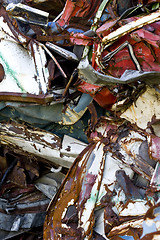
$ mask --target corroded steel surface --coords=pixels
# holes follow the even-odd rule
[[[0,140],[0,219],[0,239],[6,239],[19,234],[23,235],[17,239],[25,239],[25,232],[33,227],[37,228],[44,223],[43,240],[77,239],[144,240],[152,240],[159,239],[159,226],[160,156],[160,113],[159,109],[160,95],[160,1],[124,0],[87,0],[74,1],[70,0],[57,2],[52,1],[24,1],[19,4],[15,0],[10,6],[8,0],[3,0],[0,12]],[[86,142],[78,141],[82,135]],[[50,5],[55,2],[55,11]],[[36,6],[45,11],[40,11],[32,6]],[[40,127],[35,129],[32,125]]]
[[[142,234],[142,222],[147,211],[156,201],[156,188],[154,191],[148,183],[151,182],[152,177],[157,160],[160,160],[158,152],[155,160],[143,156],[141,149],[143,144],[148,143],[150,151],[149,153],[152,158],[155,153],[152,149],[153,147],[153,138],[141,130],[134,129],[134,126],[126,125],[116,126],[109,121],[104,120],[98,123],[97,133],[100,138],[94,137],[93,142],[80,154],[70,169],[56,196],[52,201],[49,207],[44,227],[44,239],[63,239],[64,236],[67,239],[94,239],[94,231],[98,233],[105,238],[114,239],[113,236],[120,235],[125,235],[127,231],[132,228],[133,234],[131,230],[129,236],[133,236],[133,239],[139,239],[139,234]],[[144,178],[143,185],[139,178]],[[135,220],[137,216],[140,220]],[[132,179],[137,179],[136,182]],[[110,215],[113,216],[110,220]]]

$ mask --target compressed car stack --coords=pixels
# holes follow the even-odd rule
[[[127,1],[121,0],[60,1],[50,0],[39,1],[33,0],[2,0],[0,8],[0,140],[0,239],[40,239],[49,240],[70,239],[149,240],[160,239],[160,180],[159,176],[160,164],[160,82],[160,1],[152,0],[131,0]]]

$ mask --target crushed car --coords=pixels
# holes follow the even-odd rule
[[[155,0],[141,1],[107,0],[75,1],[67,0],[65,4],[62,0],[53,7],[54,1],[49,6],[49,1],[12,1],[4,0],[1,5],[0,14],[0,139],[1,150],[0,154],[1,162],[0,169],[1,211],[0,235],[3,240],[19,236],[26,240],[30,233],[33,237],[47,240],[52,239],[87,239],[136,240],[159,239],[159,194],[160,126],[159,121],[160,113],[159,109],[160,95],[159,87],[160,75],[160,60],[159,56],[160,46],[160,2]],[[31,229],[38,229],[43,226],[41,236],[31,233]]]

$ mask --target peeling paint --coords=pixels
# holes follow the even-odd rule
[[[160,111],[159,107],[160,103],[160,93],[155,89],[148,86],[145,92],[134,102],[133,103],[125,112],[121,114],[121,118],[122,118],[126,119],[132,123],[134,123],[139,127],[143,129],[146,129],[150,123],[151,124],[152,124],[154,119],[159,121],[160,117]]]

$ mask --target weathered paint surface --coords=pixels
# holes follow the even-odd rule
[[[21,60],[26,55],[24,63],[28,62],[34,76],[33,86],[28,86],[16,76],[17,69],[13,72],[12,62],[3,58],[0,64],[0,86],[5,85],[7,70],[11,77],[7,82],[15,90],[15,94],[3,92],[0,98],[6,102],[0,104],[2,116],[17,117],[22,120],[35,121],[47,123],[54,121],[63,125],[71,125],[78,121],[88,109],[92,115],[87,134],[90,144],[86,146],[82,143],[66,137],[63,140],[55,135],[43,131],[27,129],[23,125],[7,124],[0,124],[0,140],[3,147],[16,154],[45,162],[53,168],[49,169],[58,174],[63,168],[70,168],[61,186],[55,178],[51,180],[42,177],[36,184],[36,188],[43,192],[49,198],[55,196],[49,206],[44,227],[44,239],[107,239],[114,240],[121,239],[134,240],[159,239],[159,168],[160,152],[159,107],[160,51],[159,47],[160,35],[160,18],[159,1],[146,10],[143,1],[126,2],[122,0],[112,1],[104,0],[101,5],[99,1],[74,1],[67,0],[64,10],[56,20],[48,24],[48,29],[44,30],[42,35],[35,33],[37,40],[51,41],[62,46],[80,45],[74,47],[74,54],[68,50],[64,50],[48,43],[44,45],[19,33],[2,10],[1,19],[2,50],[13,47],[13,54],[18,58],[17,51]],[[14,184],[23,187],[27,186],[25,172],[28,168],[34,176],[39,176],[39,171],[30,165],[25,168],[20,167],[20,160],[12,162],[13,171],[9,177]],[[111,109],[106,112],[109,119],[105,118],[97,119],[97,114],[93,103],[91,106],[92,97],[102,108]],[[19,218],[11,227],[11,230],[19,230]],[[47,47],[59,54],[57,60]],[[77,26],[71,24],[78,19]],[[3,186],[3,192],[10,186]],[[71,60],[68,68],[64,65]],[[5,156],[1,158],[5,165]],[[18,193],[30,190],[24,189]],[[127,8],[135,5],[131,10]],[[69,71],[73,64],[73,71]],[[85,32],[89,27],[91,31]],[[59,174],[60,180],[64,178]],[[156,1],[148,1],[149,4]],[[48,63],[49,73],[46,66]],[[106,16],[102,15],[104,10]],[[137,17],[136,12],[141,15]],[[83,92],[82,96],[78,91]],[[21,62],[16,65],[21,66]]]
[[[150,186],[148,182],[153,182],[152,177],[157,162],[152,159],[143,156],[142,146],[147,140],[149,146],[149,136],[144,131],[135,129],[130,125],[115,125],[111,122],[103,119],[97,126],[98,139],[94,133],[93,136],[94,141],[79,155],[70,169],[56,196],[52,201],[49,207],[44,227],[44,239],[63,239],[63,237],[70,239],[92,239],[95,231],[106,239],[112,239],[115,233],[125,235],[127,229],[133,228],[137,236],[142,233],[142,218],[144,221],[144,216],[151,206],[155,204],[156,196],[154,195],[150,198],[146,193],[150,191]],[[139,239],[131,231],[128,236],[133,236],[133,239]],[[143,187],[138,179],[143,178]],[[111,222],[110,218],[110,213],[114,216]],[[152,150],[148,148],[149,153],[152,154]],[[137,184],[134,180],[137,174]],[[137,216],[141,220],[134,220]],[[120,228],[125,229],[120,231]]]
[[[92,64],[92,68],[88,60],[82,58],[78,67],[79,71],[79,80],[76,86],[78,90],[91,94],[101,107],[108,108],[117,101],[122,98],[117,90],[117,84],[130,84],[131,82],[137,84],[138,81],[152,83],[156,81],[157,84],[160,78],[159,75],[160,70],[159,63],[159,40],[160,40],[158,28],[159,28],[159,9],[157,11],[145,16],[139,17],[134,17],[123,19],[112,20],[110,19],[103,24],[96,32],[100,38],[103,36],[102,40],[92,39],[96,42],[93,45]],[[97,90],[100,97],[96,96]],[[106,88],[101,89],[100,86]]]
[[[1,8],[0,19],[0,26],[1,24],[0,32],[0,36],[1,40],[0,45],[0,62],[3,67],[5,73],[3,78],[0,83],[0,92],[13,92],[24,93],[37,94],[35,95],[42,94],[46,94],[48,86],[48,69],[45,67],[46,63],[46,57],[43,50],[41,46],[34,42],[30,41],[29,44],[28,49],[24,47],[29,40],[19,32],[13,26],[10,26],[10,21],[5,14]],[[13,33],[13,28],[15,29]]]
[[[0,123],[0,141],[2,145],[7,146],[14,151],[23,155],[29,154],[34,158],[41,159],[49,164],[56,164],[65,167],[69,168],[77,156],[83,149],[86,145],[79,141],[74,140],[73,138],[68,138],[70,139],[70,143],[67,141],[66,143],[66,136],[63,141],[60,137],[45,131],[33,129],[28,129],[23,125],[13,123],[11,124],[4,124]],[[73,144],[80,147],[73,153],[69,150],[73,148]],[[66,147],[68,150],[67,152]]]
[[[159,91],[156,91],[156,89],[149,87],[147,87],[146,91],[134,102],[133,103],[121,116],[121,118],[125,118],[126,119],[132,123],[136,123],[137,126],[143,129],[146,129],[150,125],[154,125],[154,123],[159,121],[160,117],[160,111],[159,107],[160,101],[160,95]]]

